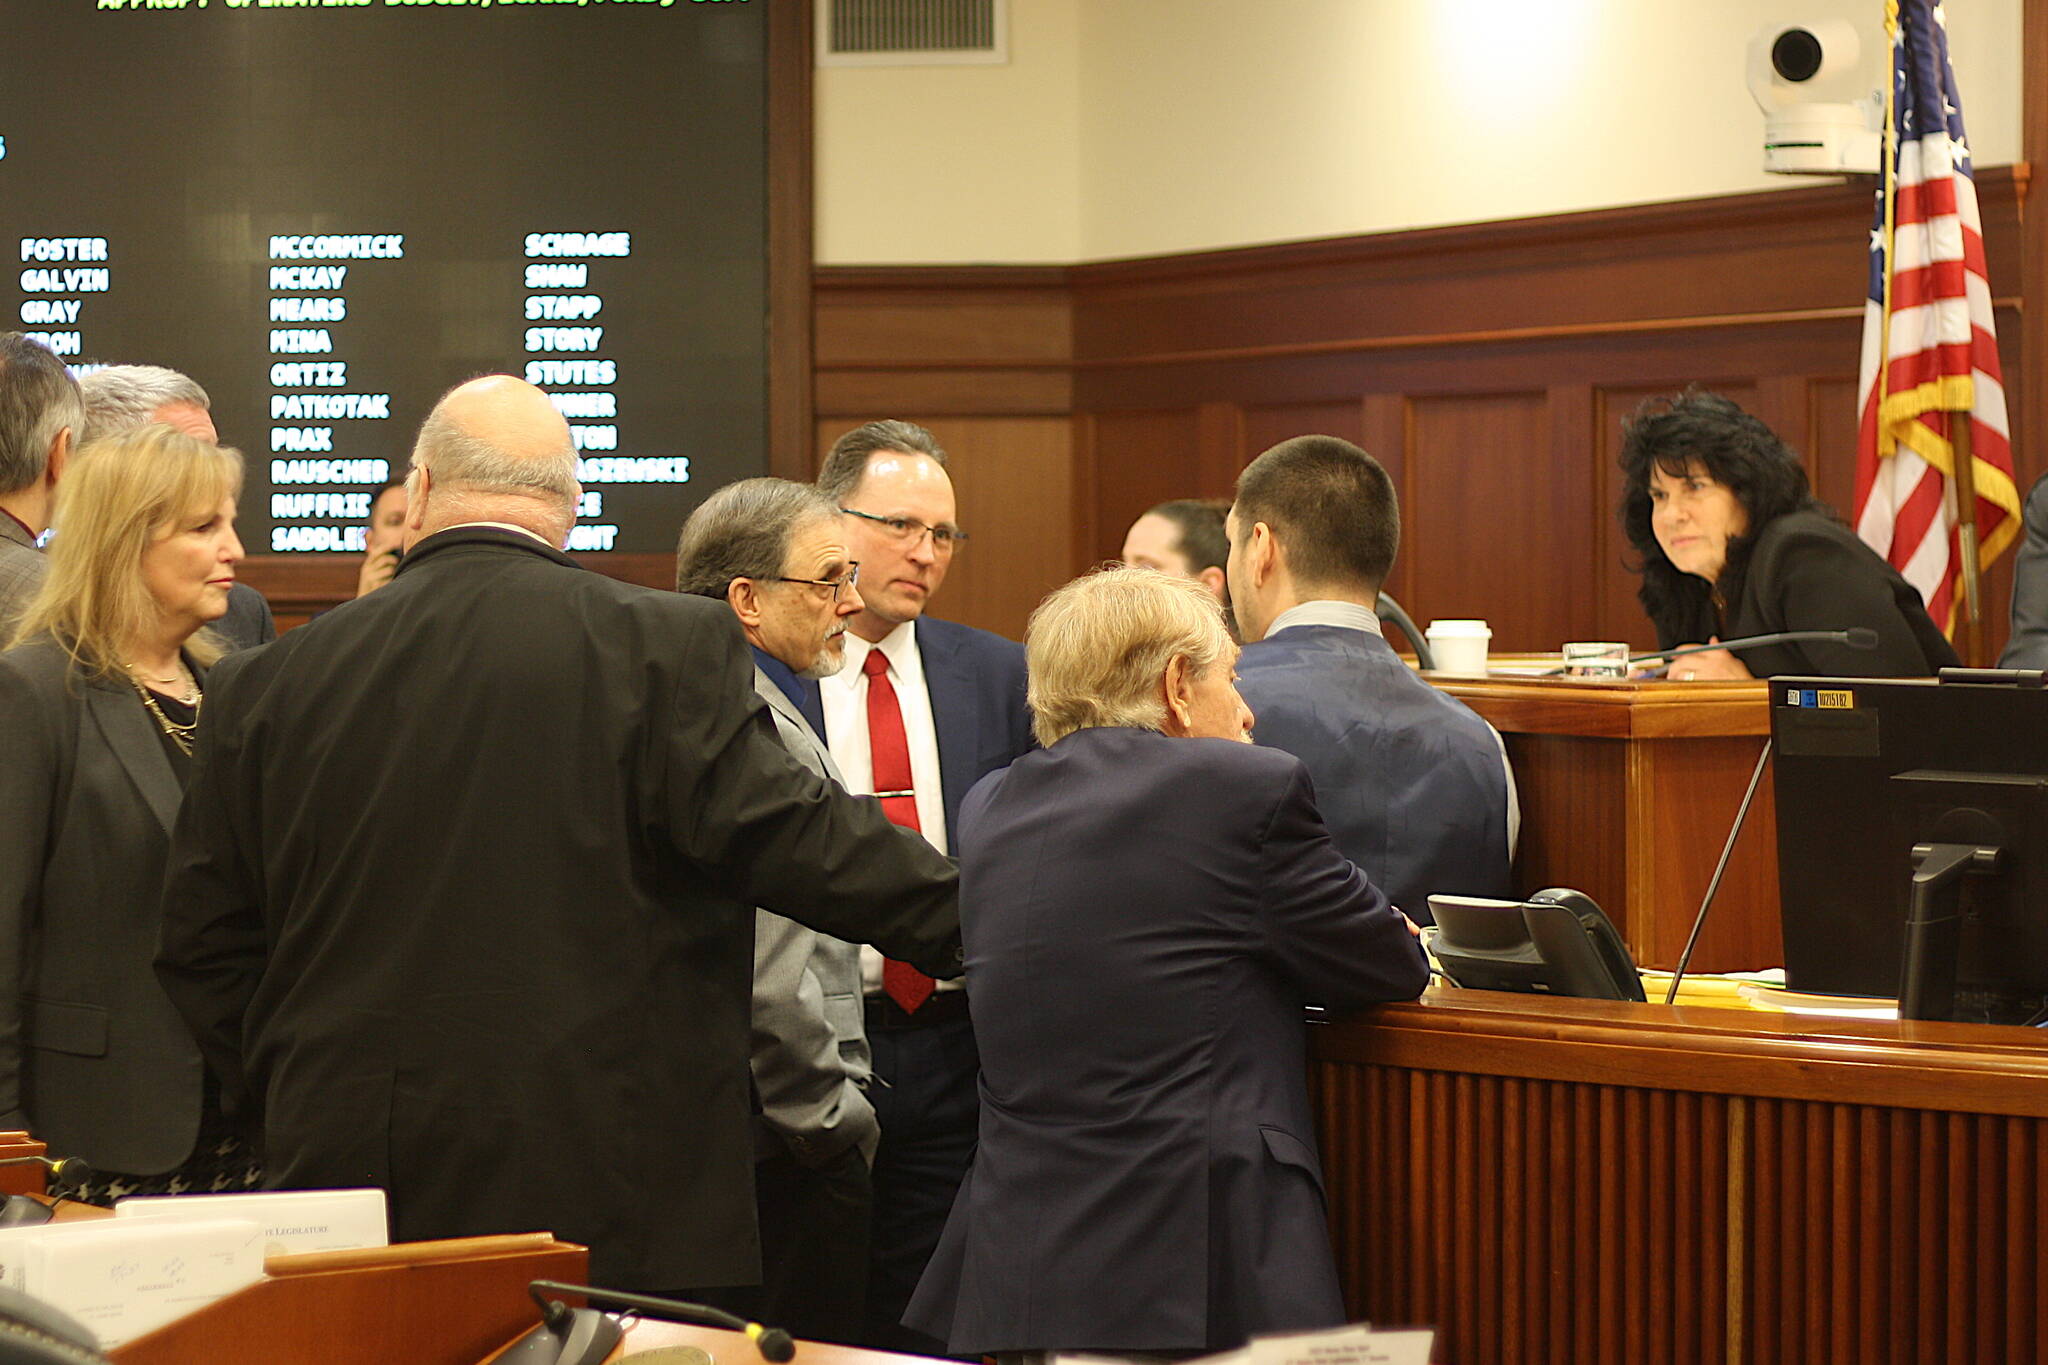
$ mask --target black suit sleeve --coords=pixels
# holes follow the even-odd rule
[[[671,729],[661,739],[666,827],[677,851],[727,882],[737,897],[847,941],[869,943],[936,976],[960,975],[956,869],[920,836],[894,827],[873,800],[853,797],[799,765],[776,737],[752,685],[753,664],[736,621],[724,611],[693,615],[695,635],[687,652],[693,666],[677,688]]]
[[[1797,646],[1815,674],[1827,676],[1908,677],[1928,675],[1931,671],[1921,640],[1899,607],[1892,581],[1866,547],[1822,530],[1793,530],[1776,545],[1768,563],[1759,563],[1753,571],[1775,589],[1776,601],[1771,630],[1837,630],[1863,626],[1878,632],[1878,647],[1861,651],[1844,645],[1809,643]]]
[[[2004,668],[2048,669],[2048,475],[2035,482],[2024,503],[2024,537],[2014,562],[2010,637],[1998,664]]]
[[[254,1116],[242,1058],[243,1017],[259,984],[265,959],[262,882],[251,832],[243,831],[236,817],[235,800],[242,788],[231,724],[201,725],[190,782],[172,835],[163,900],[157,973],[166,993],[192,1032],[205,1059],[220,1080],[224,1105],[230,1114]],[[210,713],[223,719],[235,714],[234,680],[241,660],[232,656],[218,664],[208,677]]]
[[[1337,1010],[1417,997],[1428,983],[1428,964],[1420,947],[1382,892],[1338,851],[1317,811],[1307,770],[1297,763],[1267,820],[1262,839],[1265,889],[1261,920],[1266,949],[1301,986],[1306,998]]]
[[[40,895],[50,833],[51,808],[58,781],[56,751],[60,737],[44,712],[29,681],[16,669],[0,659],[0,1128],[24,1129],[30,1126],[22,1108],[21,1071],[24,1030],[23,989],[28,943]]]

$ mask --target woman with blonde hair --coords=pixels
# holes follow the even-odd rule
[[[82,1157],[96,1169],[85,1195],[102,1203],[122,1194],[246,1188],[256,1179],[255,1159],[220,1113],[218,1087],[154,976],[160,882],[203,707],[206,669],[223,651],[206,626],[223,615],[243,550],[232,527],[243,467],[240,454],[155,424],[92,443],[77,453],[57,491],[48,573],[0,660],[0,1080],[0,1127],[29,1129],[59,1156]]]

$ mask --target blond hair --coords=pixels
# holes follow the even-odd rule
[[[1048,747],[1076,730],[1098,727],[1127,727],[1160,731],[1167,715],[1162,682],[1172,659],[1185,658],[1194,677],[1206,677],[1212,668],[1234,664],[1236,648],[1226,628],[1220,603],[1202,583],[1148,569],[1117,567],[1085,575],[1052,592],[1032,613],[1025,635],[1028,675],[1027,699],[1038,744]]]
[[[125,674],[123,653],[158,628],[163,612],[143,580],[140,561],[146,548],[186,517],[210,516],[221,501],[239,494],[243,463],[239,451],[202,442],[162,424],[150,424],[92,442],[78,452],[57,484],[48,574],[18,625],[13,643],[46,633],[64,647],[83,676],[107,679]],[[200,664],[211,664],[224,650],[218,638],[202,629],[185,648]]]

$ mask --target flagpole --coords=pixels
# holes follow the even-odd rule
[[[1897,448],[1884,416],[1891,353],[1892,291],[1896,243],[1896,180],[1898,160],[1896,77],[1888,72],[1885,84],[1884,127],[1880,191],[1883,207],[1883,262],[1880,304],[1880,343],[1874,387],[1876,410],[1876,452],[1881,460]],[[1894,65],[1899,60],[1897,51],[1901,38],[1898,0],[1887,0],[1885,28]]]
[[[1966,664],[1982,667],[1986,662],[1981,653],[1981,631],[1980,578],[1977,524],[1977,507],[1972,440],[1973,414],[1968,411],[1953,411],[1950,415],[1950,437],[1952,453],[1953,483],[1957,505],[1957,543],[1963,586],[1962,656]]]

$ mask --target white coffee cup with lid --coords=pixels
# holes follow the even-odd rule
[[[1492,631],[1483,619],[1439,619],[1432,622],[1425,633],[1434,656],[1436,671],[1447,673],[1485,675]]]

